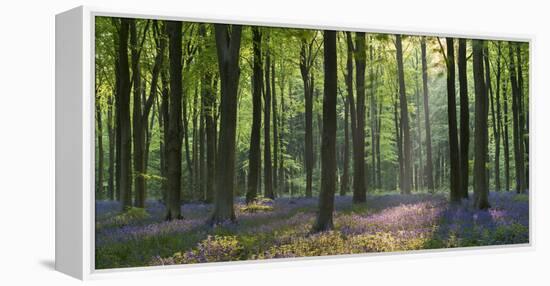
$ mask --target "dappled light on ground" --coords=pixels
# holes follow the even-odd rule
[[[525,243],[529,242],[529,204],[527,195],[517,195],[513,193],[490,193],[492,208],[487,211],[475,210],[467,200],[461,205],[450,205],[444,195],[415,194],[411,195],[378,195],[368,196],[366,204],[352,205],[350,197],[337,197],[333,231],[312,234],[311,230],[317,210],[317,199],[298,199],[284,198],[259,202],[254,211],[250,211],[242,201],[236,201],[237,223],[224,223],[211,227],[205,223],[211,211],[211,205],[199,203],[187,203],[182,209],[184,219],[168,222],[164,221],[164,206],[156,201],[147,201],[146,210],[139,209],[120,214],[116,211],[121,207],[115,202],[101,201],[96,203],[96,261],[98,269],[104,268],[246,260],[255,259],[314,256],[444,248]]]

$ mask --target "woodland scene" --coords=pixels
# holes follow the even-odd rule
[[[289,28],[106,17],[98,16],[95,21],[95,269],[386,252],[529,243],[529,43],[512,41]]]

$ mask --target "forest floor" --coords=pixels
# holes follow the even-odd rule
[[[241,199],[236,202],[237,222],[208,227],[205,222],[211,210],[211,205],[199,203],[184,204],[182,208],[184,219],[170,222],[163,221],[164,205],[155,201],[148,201],[145,209],[134,209],[122,214],[118,212],[120,205],[115,201],[96,201],[96,269],[242,260],[382,252],[525,243],[529,243],[529,202],[528,195],[509,192],[491,192],[489,199],[492,206],[488,211],[473,210],[469,201],[459,205],[449,205],[446,194],[382,194],[368,195],[366,204],[352,205],[350,196],[336,197],[334,219],[335,231],[314,234],[310,232],[316,214],[317,198],[280,198],[273,201],[264,200],[247,207]]]

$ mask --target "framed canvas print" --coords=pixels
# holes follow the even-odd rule
[[[366,27],[333,27],[291,23],[264,23],[238,19],[189,18],[184,15],[152,15],[79,7],[56,16],[56,269],[83,280],[107,273],[139,269],[183,269],[195,265],[211,265],[336,257],[432,252],[531,245],[529,174],[530,59],[531,39],[493,35],[468,35],[370,29]]]

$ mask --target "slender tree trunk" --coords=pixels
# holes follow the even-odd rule
[[[193,102],[192,123],[193,127],[192,138],[193,138],[192,145],[192,158],[193,168],[195,171],[195,178],[193,179],[192,192],[192,198],[198,198],[199,192],[199,186],[201,178],[200,179],[199,158],[199,150],[198,152],[199,147],[198,145],[199,141],[198,126],[199,120],[198,116],[199,106],[199,98],[198,89],[196,86],[195,89]]]
[[[357,121],[355,101],[353,91],[353,56],[354,50],[352,36],[351,32],[346,32],[347,46],[347,56],[346,67],[345,80],[347,92],[347,97],[349,105],[350,117],[351,121],[350,126],[352,138],[352,146],[354,158],[353,163],[353,170],[354,174],[353,185],[353,191],[354,197],[359,196],[355,194],[361,192],[356,189],[356,183],[355,174],[360,174],[358,170],[360,167],[358,166],[360,162],[357,158],[357,147],[356,149],[358,139],[357,130]]]
[[[97,134],[97,144],[98,150],[97,159],[98,157],[97,166],[97,171],[96,194],[96,198],[102,198],[103,194],[104,160],[103,136],[102,112],[101,107],[101,103],[96,101],[96,112]]]
[[[312,184],[313,162],[313,121],[312,123],[313,115],[313,87],[314,81],[310,72],[311,66],[309,63],[312,56],[311,45],[308,45],[304,39],[301,46],[300,63],[300,68],[304,86],[305,108],[305,157],[306,179],[306,197],[312,197]]]
[[[396,143],[398,158],[398,167],[399,171],[398,186],[400,190],[403,190],[404,166],[403,161],[403,151],[402,144],[403,146],[402,137],[402,130],[399,123],[398,102],[397,104],[398,98],[398,92],[396,92],[396,95],[394,99],[394,126],[396,134]]]
[[[461,201],[462,195],[460,191],[460,164],[458,140],[457,128],[456,109],[455,73],[454,42],[452,38],[446,38],[447,48],[447,90],[448,112],[449,143],[450,174],[450,196],[451,202],[456,203]]]
[[[132,122],[133,126],[133,153],[134,175],[134,185],[135,197],[134,206],[144,208],[145,187],[144,168],[144,137],[141,119],[142,113],[142,104],[141,100],[142,94],[142,86],[140,66],[140,54],[138,44],[137,28],[135,19],[130,19],[130,42],[132,65],[131,63],[132,72],[133,94],[133,118]]]
[[[473,40],[473,64],[475,95],[475,148],[474,172],[476,175],[474,182],[474,206],[478,209],[486,209],[490,207],[488,200],[488,196],[489,192],[486,165],[488,161],[488,101],[487,88],[485,85],[483,70],[483,57],[484,43],[480,40]]]
[[[120,161],[119,166],[120,170],[119,185],[122,207],[123,211],[132,205],[131,160],[131,135],[130,112],[130,84],[128,50],[128,43],[130,19],[121,19],[118,33],[119,37],[118,44],[118,59],[117,72],[119,76],[118,89],[117,94],[119,103],[119,114],[120,150]]]
[[[382,179],[381,158],[381,153],[380,144],[381,138],[382,122],[382,118],[381,114],[383,107],[383,100],[379,100],[378,115],[377,114],[378,120],[376,139],[376,145],[377,167],[377,177],[378,187],[380,190],[383,186]]]
[[[220,126],[219,144],[216,168],[217,168],[214,202],[214,208],[210,222],[214,224],[220,223],[228,220],[235,221],[235,216],[233,205],[234,189],[235,167],[236,124],[237,122],[237,100],[238,84],[240,75],[239,60],[242,27],[238,25],[215,24],[215,35],[219,70],[221,83]]]
[[[285,86],[283,78],[284,78],[284,72],[281,73],[281,79],[280,83],[281,91],[280,96],[281,100],[280,107],[280,125],[281,127],[279,133],[279,146],[280,151],[279,166],[279,178],[280,182],[279,186],[282,194],[287,192],[287,183],[286,176],[287,176],[285,168],[284,159],[284,155],[286,151],[285,142],[284,144],[286,130],[285,129],[286,123],[285,125],[286,120],[285,111],[286,109],[284,92]],[[289,81],[289,91],[288,96],[291,97],[290,85]]]
[[[524,113],[528,113],[528,105],[525,109],[524,104],[524,99],[523,92],[524,94],[523,81],[523,63],[521,55],[521,43],[517,42],[516,45],[517,65],[518,75],[517,74],[518,82],[518,105],[520,113],[519,114],[519,119],[520,135],[523,152],[522,155],[523,159],[523,163],[522,167],[525,174],[522,174],[524,183],[524,188],[521,192],[529,188],[529,168],[524,166],[528,163],[529,146],[528,121],[528,116]]]
[[[503,137],[504,157],[505,179],[505,187],[506,191],[511,191],[510,182],[510,156],[509,133],[509,129],[508,106],[508,94],[507,90],[508,82],[505,77],[503,85],[503,111],[504,115],[503,124]]]
[[[495,186],[500,185],[499,180],[500,182],[500,177],[499,162],[497,158],[497,153],[496,149],[498,149],[498,140],[499,136],[496,118],[495,104],[494,101],[493,90],[491,82],[491,73],[489,61],[489,50],[487,45],[484,48],[484,56],[483,54],[486,87],[487,93],[488,98],[489,96],[489,102],[491,110],[492,122],[493,136],[495,140],[495,155],[494,174],[494,178]],[[487,185],[490,186],[490,184]]]
[[[423,177],[424,169],[422,149],[422,143],[421,120],[421,113],[420,92],[418,76],[418,72],[415,72],[415,83],[416,115],[417,144],[418,148],[417,150],[418,162],[418,166],[416,178],[417,178],[417,189],[424,189],[424,179]],[[418,53],[419,52],[415,51],[415,58],[416,60],[415,69],[418,70],[418,65],[419,61],[418,57]]]
[[[166,28],[169,40],[170,88],[168,108],[169,109],[167,129],[166,153],[167,175],[167,207],[166,220],[182,219],[180,194],[181,186],[181,170],[182,142],[181,138],[182,130],[182,47],[182,22],[178,21],[170,21],[166,23]]]
[[[187,97],[188,92],[184,90],[184,94],[182,94],[182,131],[183,140],[185,151],[185,157],[188,173],[188,184],[193,191],[194,185],[195,177],[192,157],[192,152],[190,144],[189,135],[189,118]],[[179,190],[181,191],[183,196],[183,190]]]
[[[514,60],[513,43],[509,42],[510,80],[512,87],[512,101],[513,123],[513,132],[515,161],[516,179],[516,193],[523,193],[525,190],[524,156],[522,134],[523,122],[522,122],[520,102],[521,97],[517,79],[517,67]]]
[[[108,171],[109,175],[108,184],[108,197],[111,201],[115,199],[114,176],[115,170],[115,123],[113,117],[113,97],[110,97],[108,101],[107,122],[108,127],[109,155],[109,164]]]
[[[278,191],[278,159],[279,153],[278,155],[279,150],[278,149],[279,145],[278,130],[278,125],[277,102],[276,92],[275,77],[275,61],[272,60],[272,71],[271,75],[272,85],[271,83],[272,91],[272,104],[271,104],[273,115],[273,124],[272,122],[273,128],[273,168],[272,172],[273,174],[272,178],[273,186],[273,196],[274,198]]]
[[[271,146],[270,130],[271,124],[271,79],[270,74],[271,60],[270,51],[267,47],[266,54],[265,72],[265,76],[264,113],[264,189],[264,196],[273,199],[274,197],[273,188]]]
[[[378,188],[378,183],[376,173],[376,144],[377,122],[377,109],[377,101],[375,92],[374,75],[374,57],[372,44],[369,44],[369,74],[370,96],[370,123],[371,147],[371,168],[372,188]]]
[[[423,36],[421,42],[422,66],[423,90],[424,116],[425,128],[426,160],[426,164],[425,173],[427,186],[430,191],[433,192],[435,191],[433,176],[432,148],[431,128],[430,121],[429,101],[428,96],[428,75],[426,45],[426,40]]]
[[[501,42],[497,42],[497,58],[496,84],[495,100],[496,106],[496,122],[492,122],[496,125],[497,130],[495,138],[495,187],[496,191],[501,191],[500,168],[500,154],[501,146],[500,142],[502,131],[502,120],[501,113],[500,96],[501,74],[501,58],[502,54],[501,49]]]
[[[261,33],[258,27],[252,27],[253,39],[253,55],[254,57],[252,83],[253,89],[252,100],[253,114],[250,143],[249,154],[249,163],[248,184],[246,198],[246,202],[249,203],[256,199],[257,193],[260,165],[260,147],[261,111],[261,101],[263,81],[261,42]]]
[[[468,94],[467,71],[467,62],[466,55],[467,43],[465,38],[459,38],[458,55],[458,68],[459,78],[460,100],[460,157],[459,161],[460,167],[460,174],[459,193],[462,198],[468,198],[469,174],[468,166],[469,164],[468,156],[470,136],[469,131],[470,128],[469,123],[469,107]]]
[[[336,31],[324,31],[324,77],[323,116],[323,129],[321,159],[322,164],[321,177],[321,189],[319,197],[319,211],[314,229],[316,231],[325,231],[333,228],[333,223],[334,197],[336,189],[336,129],[337,81],[337,62]]]
[[[408,195],[411,191],[412,175],[412,162],[410,130],[409,126],[408,109],[405,86],[405,82],[403,64],[403,59],[401,35],[396,35],[396,56],[398,68],[400,102],[401,126],[403,137],[403,155],[404,169],[403,188],[401,192]]]
[[[349,136],[349,100],[346,98],[344,98],[344,133],[343,156],[343,168],[340,189],[340,195],[345,196],[349,188],[349,163],[350,159]]]
[[[365,39],[365,33],[361,32],[357,32],[356,35],[355,61],[356,69],[356,87],[357,97],[356,124],[355,126],[356,132],[354,148],[354,174],[354,181],[353,203],[362,203],[366,201],[366,194],[367,190],[366,181],[365,160],[365,147],[364,142],[365,134],[365,74],[366,62]]]

